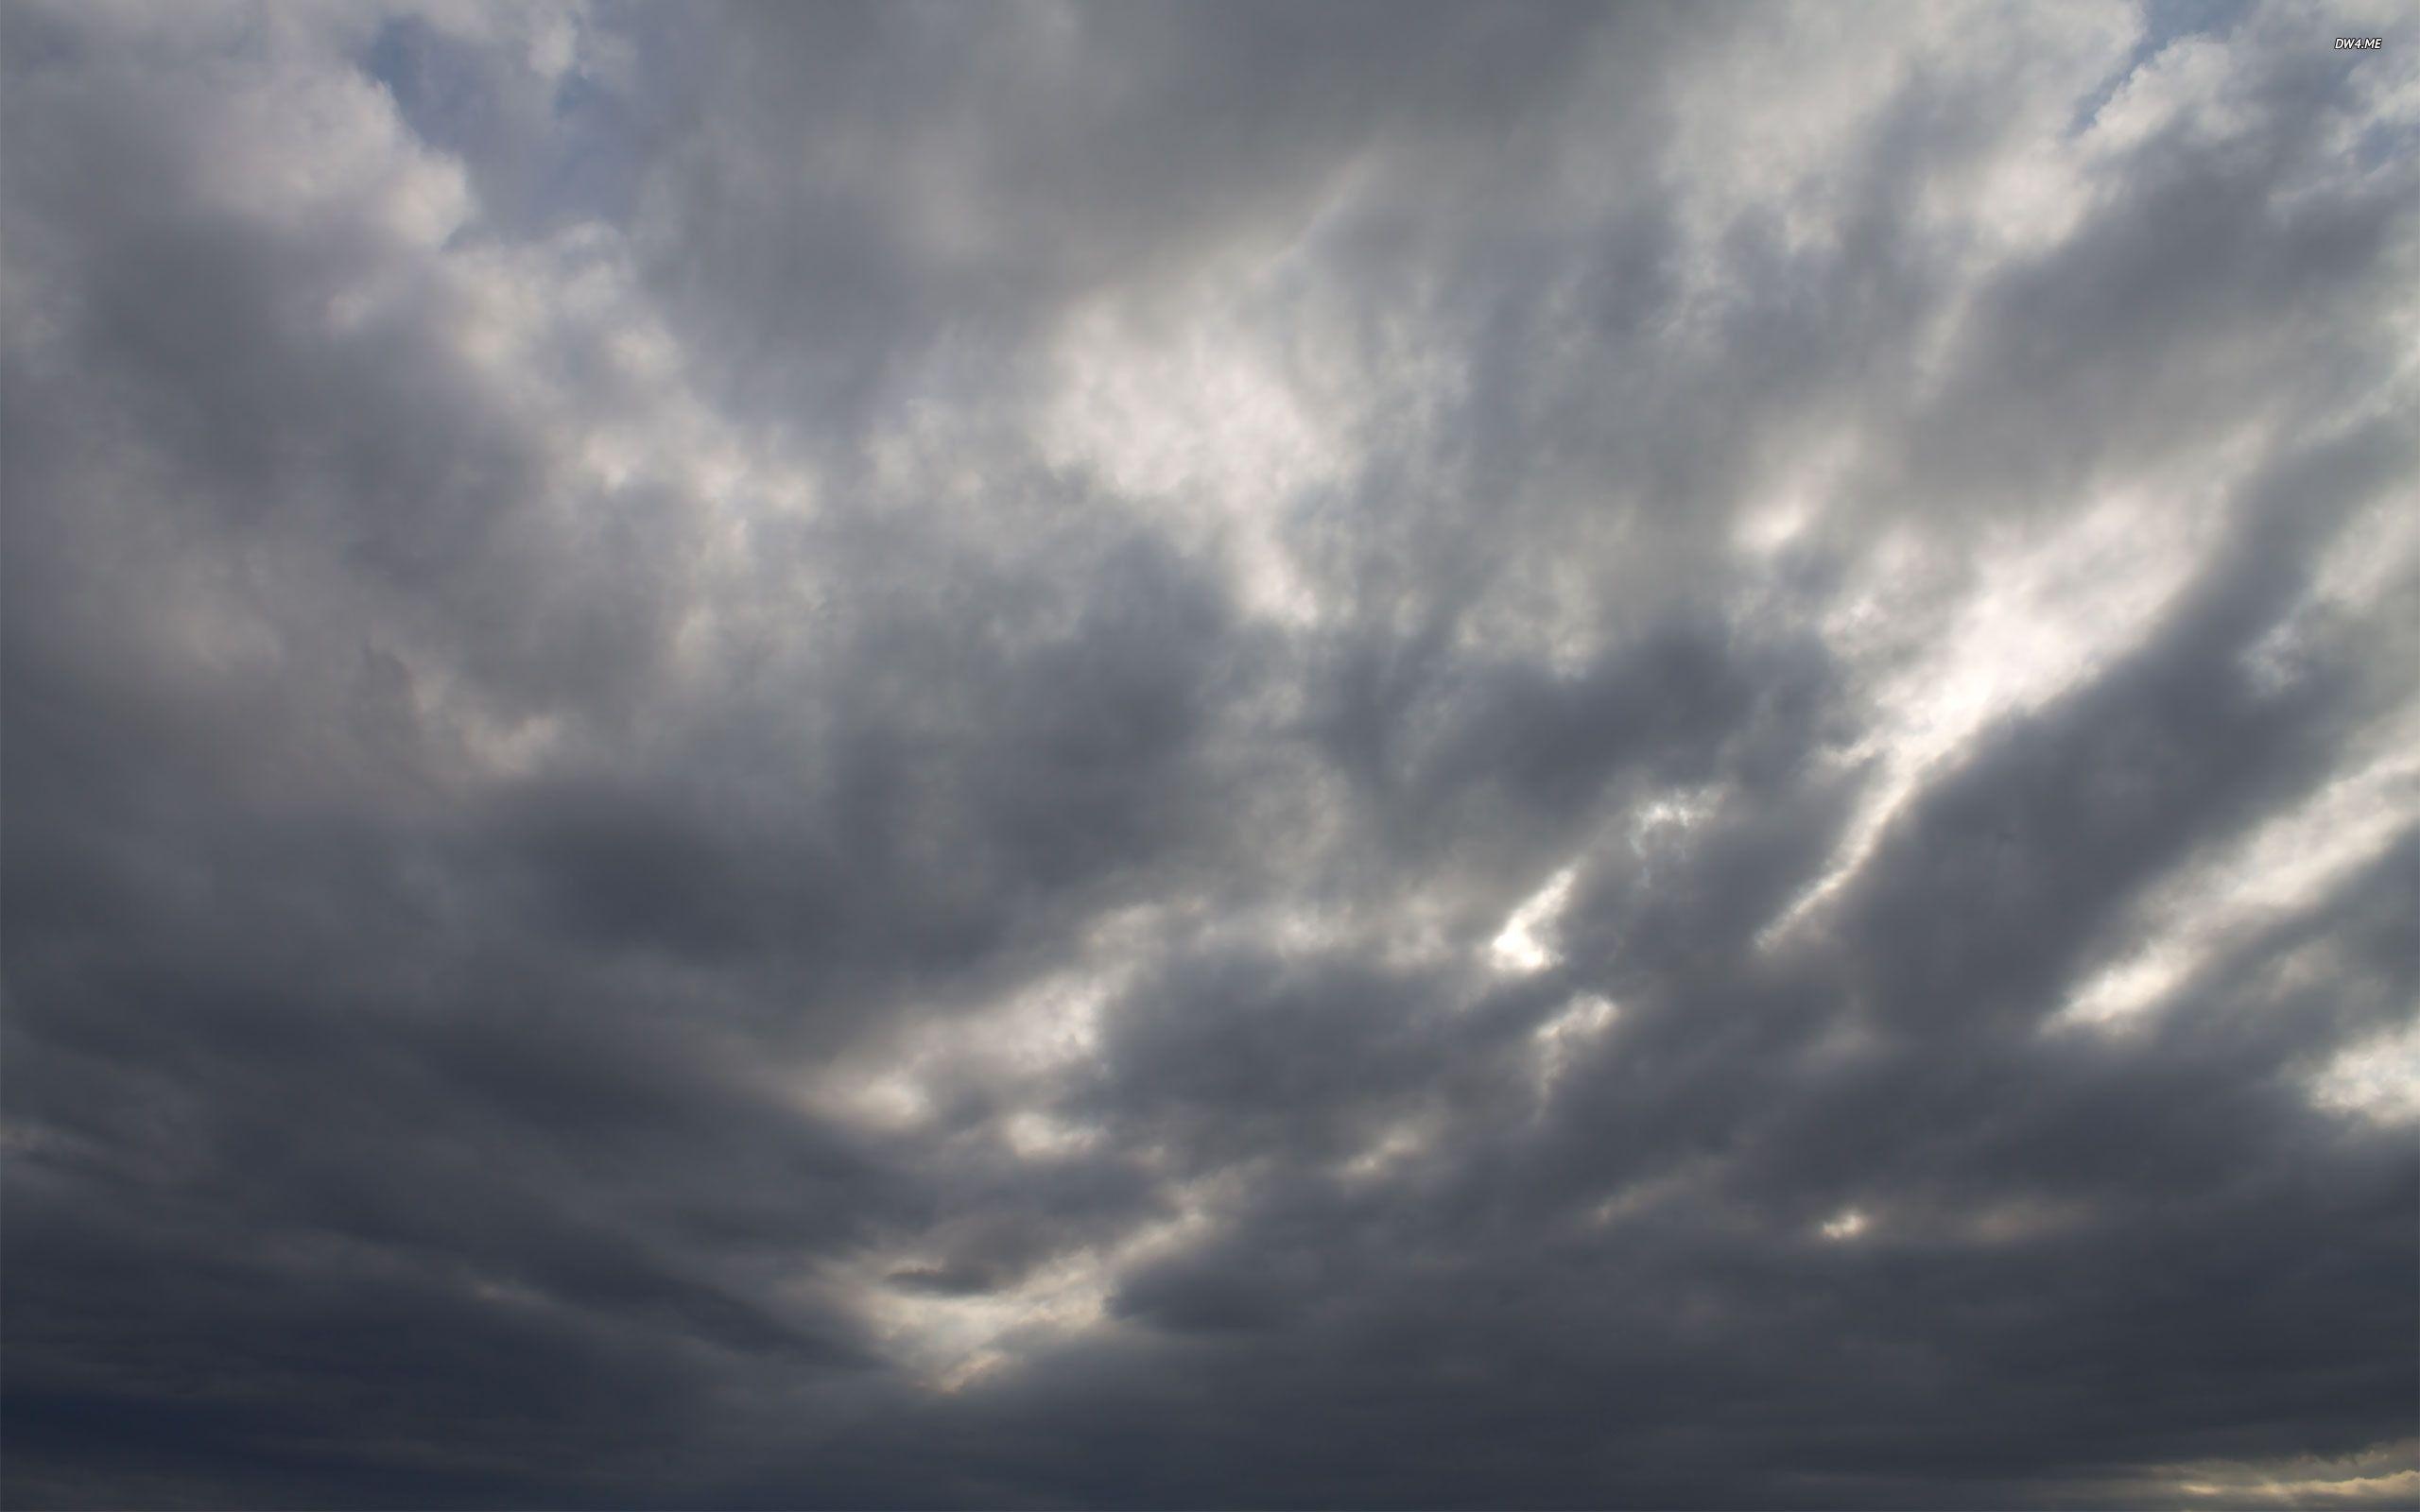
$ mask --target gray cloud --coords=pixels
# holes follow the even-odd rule
[[[2269,1505],[2412,1502],[2420,959],[2420,437],[2411,369],[2420,88],[2394,7],[1896,11],[1633,6],[326,9],[27,3],[0,11],[0,731],[5,816],[7,1501],[30,1505]]]

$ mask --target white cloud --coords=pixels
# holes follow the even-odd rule
[[[1489,945],[1490,957],[1498,971],[1512,974],[1533,974],[1556,965],[1560,958],[1554,940],[1558,921],[1568,902],[1578,871],[1576,865],[1557,872],[1539,890],[1516,908]]]

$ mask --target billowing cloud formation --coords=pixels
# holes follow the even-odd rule
[[[20,2],[0,12],[0,400],[5,400],[6,1489],[16,1505],[2337,1504],[2414,1499],[2420,1077],[2420,19],[2409,8],[909,7],[246,7]]]

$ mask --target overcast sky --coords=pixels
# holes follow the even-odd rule
[[[9,0],[0,9],[0,777],[5,777],[5,1498],[20,1506],[2236,1506],[2420,1503],[2420,9],[2409,4],[2022,7],[217,5]]]

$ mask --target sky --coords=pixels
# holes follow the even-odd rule
[[[2420,1505],[2420,8],[2391,5],[889,4],[861,7],[10,0],[0,6],[0,1338],[1,1500],[21,1507],[2231,1507]]]

